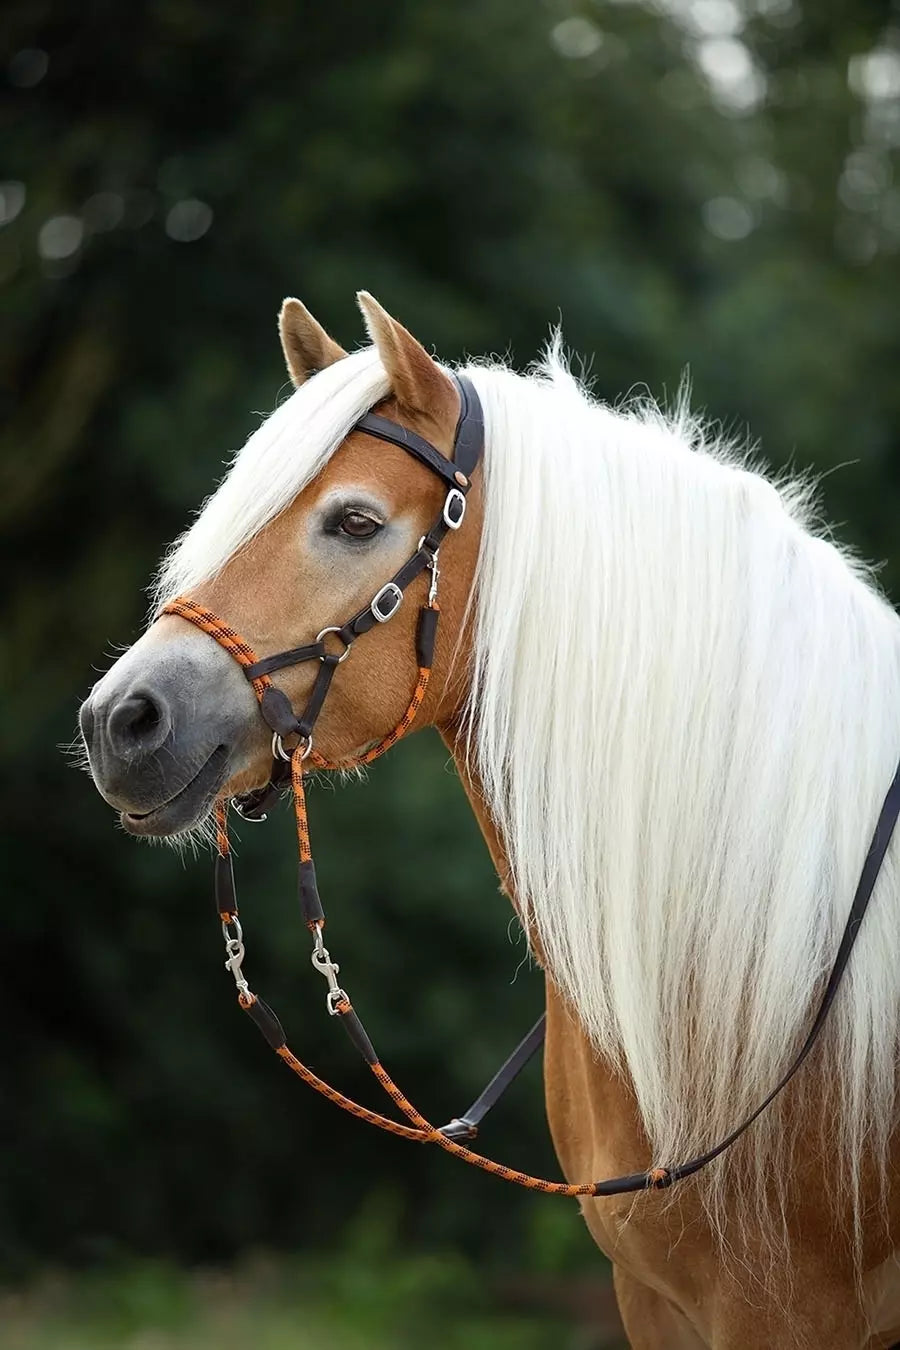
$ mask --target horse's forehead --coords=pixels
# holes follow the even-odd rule
[[[368,487],[386,497],[386,504],[393,506],[406,499],[416,479],[415,467],[409,456],[402,451],[380,442],[358,431],[353,431],[341,444],[321,471],[298,496],[293,506],[302,508],[314,502],[321,496],[341,487]]]

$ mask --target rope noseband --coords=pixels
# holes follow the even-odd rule
[[[442,1127],[435,1127],[409,1101],[382,1066],[369,1037],[338,978],[340,969],[324,945],[325,916],[318,890],[310,843],[304,781],[307,763],[323,770],[370,763],[399,740],[411,726],[425,697],[433,662],[438,626],[439,547],[448,533],[462,526],[473,473],[482,455],[484,434],[481,406],[473,385],[465,376],[455,375],[460,404],[452,461],[415,433],[370,411],[354,427],[403,449],[436,474],[448,488],[440,515],[407,561],[348,622],[321,629],[313,643],[260,659],[233,627],[186,596],[168,603],[160,613],[178,615],[209,635],[240,664],[257,697],[262,716],[272,731],[273,764],[268,785],[231,802],[245,820],[260,820],[289,778],[293,795],[299,850],[299,898],[302,915],[313,939],[312,965],[327,981],[326,1007],[330,1015],[338,1017],[379,1083],[409,1124],[402,1124],[356,1103],[313,1073],[289,1050],[279,1018],[250,988],[243,971],[245,951],[236,898],[225,800],[216,803],[215,901],[225,941],[226,966],[234,978],[240,1002],[272,1048],[306,1084],[354,1116],[400,1137],[436,1145],[480,1169],[533,1190],[572,1197],[613,1195],[666,1187],[700,1170],[730,1147],[785,1088],[812,1050],[836,996],[900,812],[900,767],[884,801],[829,978],[807,1037],[789,1069],[753,1113],[714,1148],[678,1166],[656,1168],[604,1180],[570,1184],[537,1178],[487,1158],[458,1141],[474,1139],[479,1123],[544,1039],[545,1020],[542,1016],[466,1113]],[[395,616],[411,583],[427,569],[431,574],[427,600],[420,610],[416,636],[418,679],[409,704],[399,723],[379,743],[351,762],[331,763],[313,748],[313,732],[338,667],[348,658],[354,640]],[[285,693],[272,682],[272,673],[314,659],[320,663],[306,706],[298,717]],[[329,652],[324,642],[332,634],[343,649]],[[284,743],[294,737],[297,743],[289,750]]]

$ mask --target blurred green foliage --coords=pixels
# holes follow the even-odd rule
[[[243,1350],[250,1343],[258,1350],[418,1350],[424,1342],[438,1350],[616,1350],[622,1343],[609,1290],[593,1283],[576,1289],[545,1282],[537,1288],[486,1281],[476,1266],[456,1252],[409,1254],[402,1260],[364,1233],[351,1232],[340,1252],[302,1260],[249,1255],[229,1271],[213,1268],[185,1274],[162,1262],[133,1263],[74,1279],[48,1271],[26,1290],[0,1297],[0,1350],[156,1350]]]
[[[900,277],[900,11],[882,0],[616,0],[347,0],[339,5],[260,0],[249,9],[190,0],[68,5],[59,0],[10,0],[3,18],[7,66],[0,258],[6,328],[0,371],[2,564],[5,1095],[0,1127],[0,1256],[10,1270],[44,1259],[93,1260],[135,1251],[218,1261],[245,1247],[336,1243],[367,1194],[393,1198],[397,1244],[437,1244],[511,1264],[597,1265],[574,1206],[517,1191],[356,1124],[298,1087],[235,1010],[209,902],[209,866],[126,840],[87,780],[67,768],[58,748],[72,737],[77,704],[115,648],[140,632],[147,580],[159,555],[221,473],[224,461],[286,389],[273,321],[282,295],[297,292],[345,345],[362,337],[353,293],[364,285],[446,359],[498,350],[527,365],[557,319],[605,398],[642,384],[666,398],[690,367],[697,404],[740,434],[749,424],[771,463],[825,471],[824,499],[843,536],[875,559],[896,554],[883,576],[896,594],[900,568],[893,532],[900,502],[897,294]],[[372,784],[313,793],[313,829],[334,942],[359,1005],[401,1084],[439,1118],[461,1108],[540,1008],[541,992],[443,750],[426,734],[372,769]],[[256,985],[285,1014],[291,1038],[317,1068],[365,1096],[364,1075],[323,1015],[293,904],[293,853],[287,816],[242,839],[238,861]],[[532,1169],[554,1168],[534,1071],[489,1126],[486,1147]]]

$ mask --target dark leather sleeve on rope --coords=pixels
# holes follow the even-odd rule
[[[241,1005],[257,1026],[267,1042],[273,1050],[278,1051],[286,1045],[286,1038],[278,1017],[268,1005],[255,994],[250,1002],[242,1002]]]
[[[324,921],[325,917],[318,890],[314,863],[311,859],[300,862],[299,869],[298,888],[300,905],[304,921],[308,927]]]
[[[295,728],[298,734],[304,737],[310,736],[323,704],[339,662],[339,657],[327,654],[321,663],[307,703],[299,719],[295,719]]]
[[[271,685],[266,688],[260,701],[260,709],[263,717],[271,729],[282,737],[294,734],[298,731],[298,719],[286,694],[275,686]]]
[[[237,908],[232,859],[230,852],[227,856],[217,852],[215,856],[214,869],[214,894],[216,910],[220,916],[227,915],[231,916],[237,913]]]
[[[395,586],[403,593],[414,579],[422,573],[431,562],[432,555],[423,548],[418,550],[394,575],[386,585]],[[339,630],[338,637],[348,645],[375,627],[378,622],[369,603],[354,616]],[[400,609],[399,602],[387,621]]]
[[[320,659],[325,653],[324,643],[317,642],[279,653],[260,659],[251,665],[243,667],[245,676],[251,681],[265,675],[294,664],[298,664],[313,659]]]
[[[353,1008],[349,1003],[338,1006],[337,1012],[344,1027],[352,1042],[369,1065],[378,1064],[378,1057],[361,1021]]]
[[[426,605],[421,608],[417,627],[416,642],[417,661],[420,668],[430,670],[433,664],[440,611],[435,607]]]

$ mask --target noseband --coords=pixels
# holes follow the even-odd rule
[[[447,489],[441,513],[408,559],[361,610],[345,623],[322,628],[313,643],[260,659],[246,641],[222,619],[185,596],[173,600],[160,611],[183,618],[216,640],[241,666],[256,695],[263,718],[272,732],[273,764],[266,787],[231,800],[234,808],[245,821],[265,820],[267,810],[289,778],[292,787],[299,848],[299,897],[301,912],[313,939],[312,965],[327,981],[326,1009],[341,1022],[374,1075],[409,1124],[402,1124],[360,1105],[319,1078],[290,1051],[278,1016],[250,988],[243,970],[245,950],[236,900],[225,800],[216,803],[215,902],[225,940],[226,966],[235,980],[240,1005],[254,1021],[271,1047],[304,1082],[351,1114],[395,1135],[438,1146],[483,1170],[531,1189],[572,1197],[606,1196],[666,1187],[701,1170],[730,1147],[786,1087],[811,1052],[834,1001],[886,853],[900,809],[900,767],[896,773],[883,804],[830,975],[811,1027],[794,1061],[764,1100],[737,1128],[710,1150],[680,1165],[655,1168],[610,1179],[568,1184],[535,1177],[486,1158],[458,1141],[474,1139],[479,1123],[545,1038],[542,1016],[467,1112],[438,1129],[405,1096],[381,1064],[370,1039],[338,978],[340,968],[323,943],[325,916],[318,890],[310,843],[304,781],[307,764],[324,770],[368,764],[397,742],[411,726],[425,696],[432,667],[438,627],[439,548],[448,533],[461,527],[473,474],[483,453],[483,418],[479,397],[467,376],[454,375],[461,403],[451,460],[417,434],[370,411],[353,428],[404,449],[438,476]],[[400,722],[378,743],[353,760],[333,764],[313,748],[313,732],[337,670],[359,637],[395,617],[409,585],[426,570],[431,574],[426,603],[420,608],[416,636],[418,679],[410,702]],[[298,717],[287,695],[273,684],[271,675],[288,667],[316,659],[320,664],[306,706]],[[332,634],[340,650],[328,651],[325,640]]]

